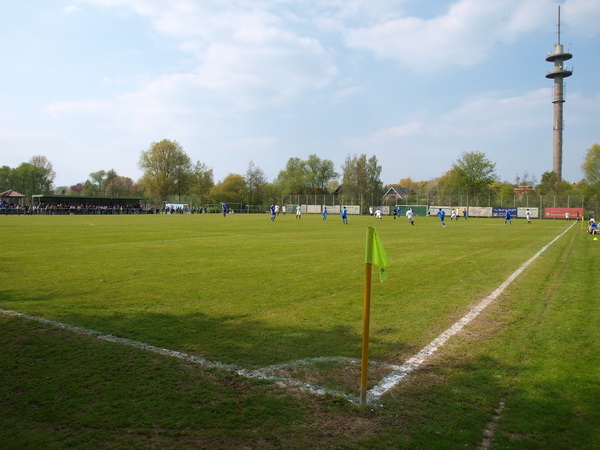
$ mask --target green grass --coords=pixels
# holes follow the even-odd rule
[[[281,217],[273,224],[266,215],[202,216],[139,216],[1,217],[0,224],[6,238],[0,252],[0,308],[43,317],[220,361],[255,368],[306,358],[328,356],[360,358],[365,227],[376,226],[392,263],[386,283],[373,283],[370,359],[399,364],[423,347],[503,282],[517,268],[568,226],[565,221],[516,221],[504,227],[500,218],[449,222],[445,230],[434,218],[417,218],[414,228],[402,220],[351,217],[347,227],[336,216],[323,223],[319,216]],[[0,436],[7,446],[82,447],[236,447],[247,443],[254,447],[377,447],[438,448],[475,447],[482,441],[483,429],[501,400],[507,404],[498,423],[494,442],[501,448],[593,448],[600,440],[595,423],[600,423],[598,380],[598,281],[592,266],[600,243],[576,228],[558,241],[493,305],[424,367],[382,398],[382,408],[357,407],[334,397],[315,397],[118,345],[99,341],[18,318],[0,316],[1,402],[10,406],[0,413]],[[315,383],[358,393],[357,368],[342,364],[326,364],[297,370],[294,375]]]

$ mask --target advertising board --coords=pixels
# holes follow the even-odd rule
[[[468,208],[468,216],[471,217],[491,217],[492,215],[492,207],[472,207],[474,206]]]
[[[545,208],[544,213],[544,218],[563,219],[567,218],[566,214],[569,213],[569,219],[574,220],[583,217],[583,208]]]

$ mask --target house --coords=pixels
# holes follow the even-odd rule
[[[397,200],[405,198],[409,196],[411,192],[409,188],[405,188],[398,186],[392,186],[384,193],[383,197],[387,199],[395,199]]]

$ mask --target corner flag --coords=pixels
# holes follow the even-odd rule
[[[386,270],[390,265],[389,260],[380,240],[375,228],[367,228],[367,236],[365,260],[365,264],[376,264],[379,268],[380,281],[382,282],[387,279],[387,274]]]
[[[361,367],[361,377],[360,400],[362,404],[366,404],[367,398],[368,366],[368,347],[369,339],[370,317],[371,282],[372,264],[379,266],[380,281],[383,282],[387,277],[386,269],[390,266],[390,263],[375,228],[368,226],[366,238],[365,271],[364,308],[363,331],[362,356]]]

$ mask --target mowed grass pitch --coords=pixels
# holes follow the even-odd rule
[[[501,219],[473,219],[450,222],[445,230],[435,218],[417,218],[413,228],[404,219],[352,217],[347,227],[334,215],[324,222],[320,216],[282,217],[272,224],[266,215],[198,216],[124,216],[2,217],[1,225],[6,238],[0,254],[2,263],[0,308],[30,314],[252,369],[316,356],[360,358],[365,227],[375,225],[392,262],[387,283],[373,283],[371,361],[400,364],[419,350],[505,280],[511,273],[567,227],[566,221],[535,221],[532,226],[519,219],[506,227]],[[121,445],[195,446],[210,443],[226,447],[248,442],[253,446],[303,446],[320,442],[324,446],[449,446],[480,443],[484,427],[500,403],[516,399],[517,407],[507,407],[497,428],[497,443],[543,446],[566,434],[583,448],[598,440],[597,429],[583,426],[586,420],[597,419],[598,389],[588,383],[597,378],[598,331],[587,322],[598,318],[596,273],[571,268],[588,268],[597,246],[577,227],[552,246],[478,322],[451,343],[433,363],[382,399],[385,407],[370,411],[333,399],[321,399],[173,361],[113,344],[101,343],[17,318],[3,317],[3,375],[6,419],[13,425],[3,432],[15,446],[22,442],[78,445],[98,439]],[[348,363],[325,363],[289,370],[288,376],[346,391],[358,391],[358,368]],[[548,373],[556,375],[551,398],[546,398]],[[566,426],[571,419],[576,425],[561,433],[551,432],[552,424]],[[566,390],[576,391],[566,404],[555,397]],[[544,400],[552,411],[529,402],[531,395]],[[55,409],[51,403],[67,401],[70,407]],[[577,368],[564,360],[565,354],[577,360]],[[18,432],[22,425],[40,434]],[[566,328],[564,315],[575,324]],[[75,427],[68,424],[81,413]],[[43,392],[50,378],[50,393]],[[509,425],[503,435],[502,420]],[[532,430],[532,417],[539,421]],[[132,394],[135,401],[123,403]],[[86,382],[88,376],[100,384]],[[575,389],[570,384],[580,377]]]

